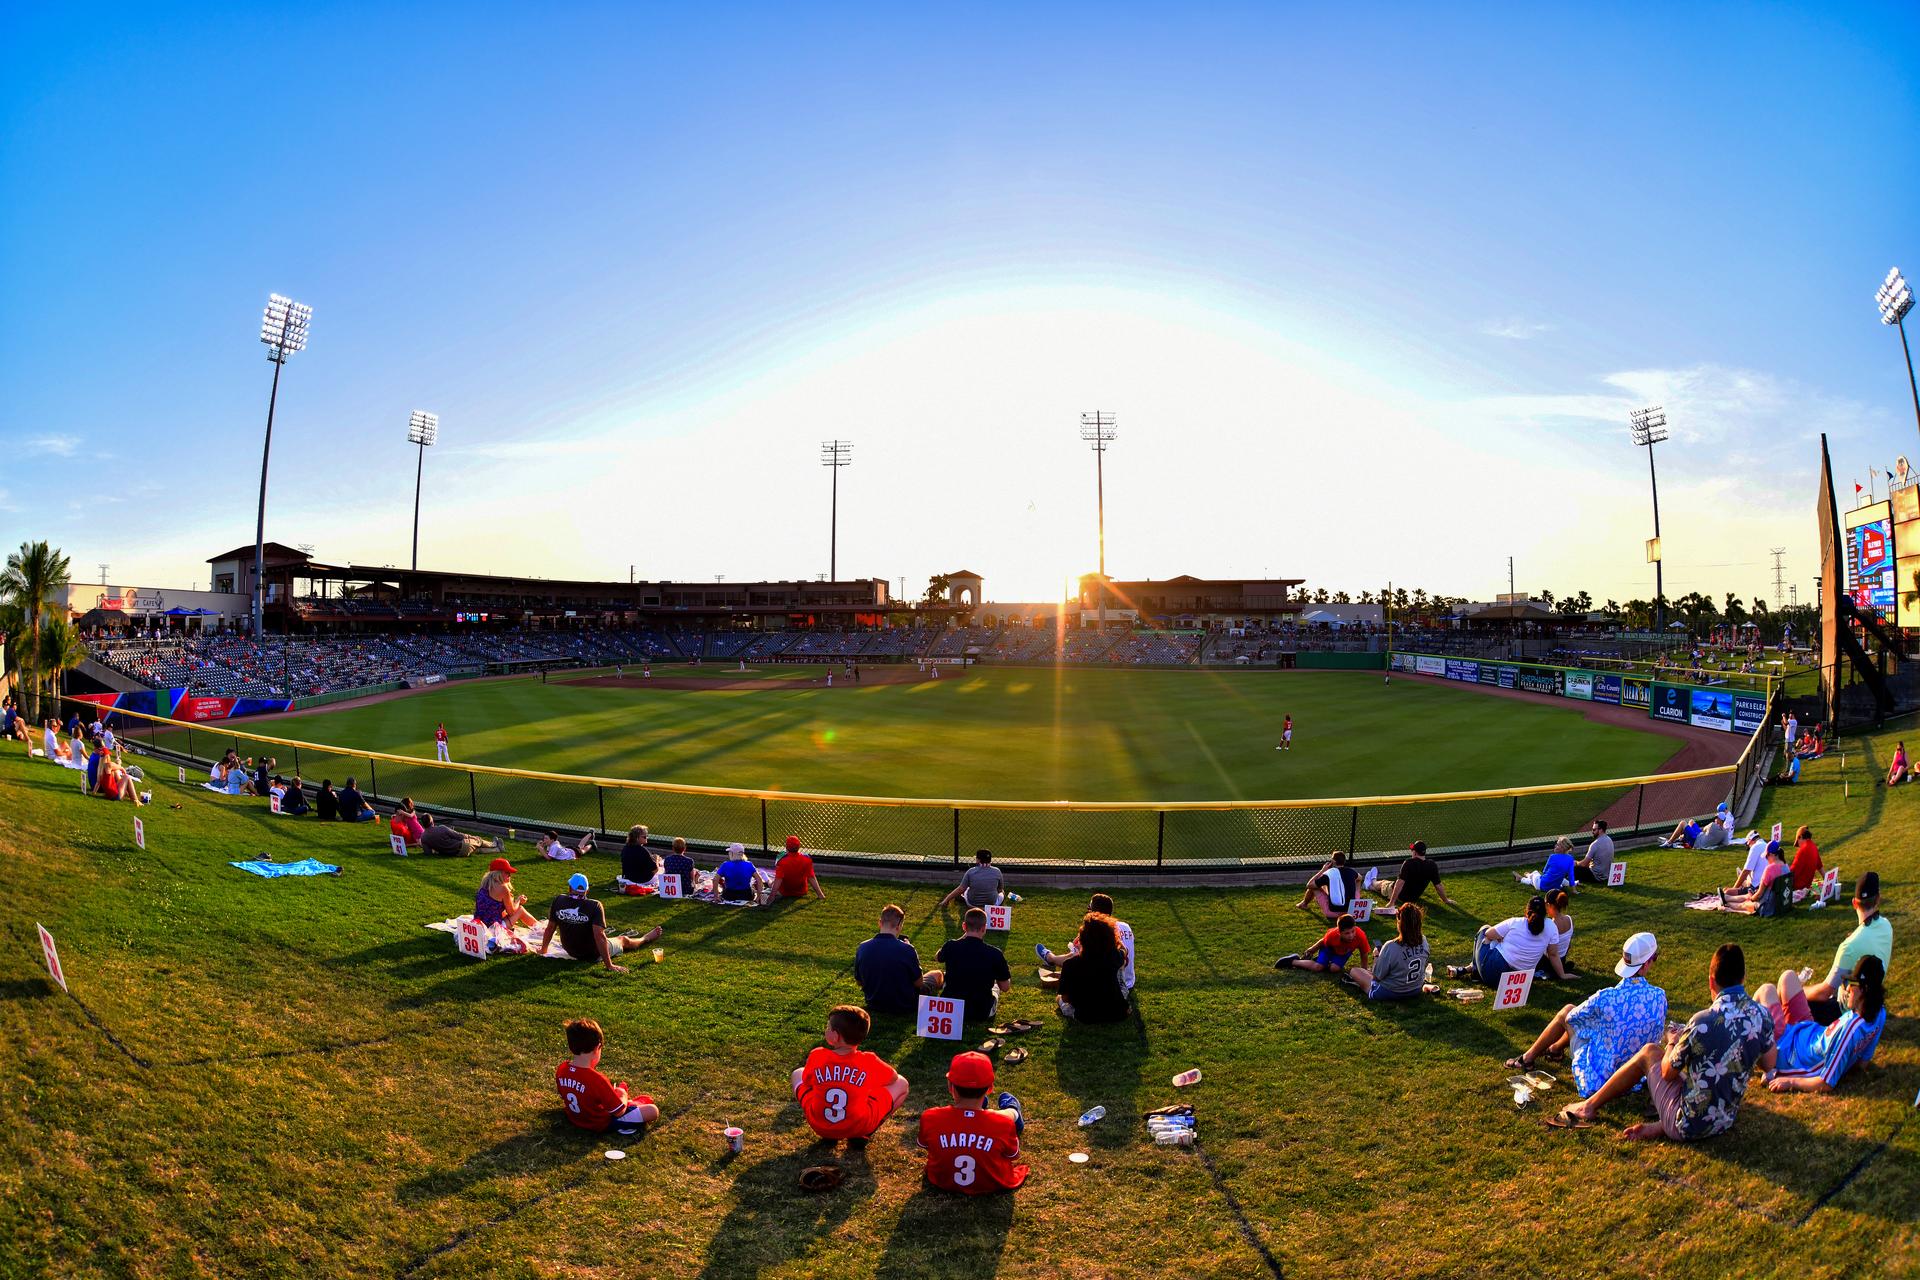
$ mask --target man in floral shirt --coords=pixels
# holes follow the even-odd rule
[[[1754,1070],[1772,1070],[1777,1058],[1773,1020],[1744,990],[1745,958],[1738,944],[1723,944],[1710,961],[1708,985],[1713,1002],[1689,1021],[1685,1028],[1669,1035],[1665,1045],[1650,1045],[1624,1063],[1600,1089],[1583,1102],[1565,1108],[1548,1123],[1557,1128],[1590,1128],[1599,1109],[1645,1080],[1659,1120],[1632,1125],[1622,1135],[1627,1138],[1690,1141],[1723,1133],[1731,1127]]]

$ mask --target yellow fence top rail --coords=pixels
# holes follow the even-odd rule
[[[1733,764],[1663,774],[1471,791],[1382,796],[1210,801],[1146,801],[1000,800],[871,796],[737,788],[564,774],[469,763],[449,763],[390,753],[269,736],[231,727],[232,721],[190,722],[114,708],[110,714],[151,722],[176,729],[191,729],[277,746],[455,772],[596,786],[601,788],[740,799],[879,807],[1080,812],[1277,810],[1408,805],[1626,788],[1733,774],[1738,766]]]

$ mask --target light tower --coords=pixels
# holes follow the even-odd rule
[[[1112,412],[1092,411],[1080,414],[1080,438],[1089,443],[1096,456],[1097,506],[1098,518],[1098,623],[1100,630],[1104,632],[1106,617],[1107,580],[1104,559],[1104,492],[1103,465],[1104,453],[1117,434],[1116,417]]]
[[[1920,425],[1920,385],[1916,384],[1911,353],[1904,330],[1904,318],[1914,305],[1912,291],[1897,267],[1890,269],[1876,295],[1883,323],[1898,327],[1906,360],[1917,425]]]
[[[837,581],[837,484],[838,470],[851,464],[852,442],[835,439],[821,444],[821,465],[832,469],[832,489],[830,523],[830,560],[829,581]]]
[[[1648,449],[1654,520],[1654,536],[1648,543],[1647,556],[1656,566],[1655,634],[1664,635],[1664,596],[1657,488],[1657,474],[1654,462],[1654,446],[1668,439],[1666,416],[1661,406],[1650,406],[1629,412],[1634,444]]]
[[[416,477],[416,497],[413,526],[412,568],[417,571],[418,563],[418,535],[419,513],[424,454],[424,448],[437,443],[438,414],[416,410],[411,413],[407,439],[418,446]]]
[[[252,632],[257,639],[263,635],[264,589],[264,515],[273,422],[277,398],[277,386],[282,369],[288,357],[304,349],[307,340],[312,308],[275,293],[271,295],[264,310],[260,339],[268,348],[268,359],[275,364],[267,418],[257,516],[255,570],[251,617]]]

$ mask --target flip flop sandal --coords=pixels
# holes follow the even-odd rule
[[[808,1192],[815,1193],[833,1190],[843,1183],[845,1175],[841,1168],[831,1165],[806,1167],[799,1175],[799,1183],[802,1189]]]
[[[1029,1052],[1023,1048],[1017,1048],[1010,1051],[1002,1061],[1002,1065],[1010,1066],[1026,1061]]]
[[[1011,1026],[1005,1025],[995,1025],[988,1028],[991,1035],[998,1036],[1005,1036],[1012,1030]]]
[[[1522,1056],[1518,1056],[1507,1059],[1503,1064],[1503,1068],[1518,1072],[1526,1072],[1532,1070],[1532,1063]]]
[[[1053,971],[1042,969],[1038,971],[1040,984],[1044,987],[1057,987],[1060,983],[1060,976]]]
[[[979,1046],[979,1053],[992,1053],[1004,1046],[1004,1040],[996,1036],[982,1042]]]
[[[1553,1049],[1547,1051],[1543,1056],[1548,1060],[1554,1062],[1565,1062],[1568,1058],[1568,1054],[1566,1050],[1560,1049]]]
[[[1040,1028],[1043,1024],[1037,1021],[1025,1019],[1016,1019],[1008,1025],[1008,1029],[1014,1034],[1024,1034]]]
[[[1572,1107],[1566,1107],[1543,1122],[1550,1128],[1576,1130],[1594,1127],[1594,1121],[1574,1115]]]

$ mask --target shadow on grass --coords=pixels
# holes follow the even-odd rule
[[[1098,1104],[1107,1108],[1106,1118],[1084,1131],[1083,1143],[1108,1148],[1124,1146],[1136,1139],[1140,1118],[1137,1097],[1142,1084],[1144,1067],[1150,1051],[1139,992],[1135,994],[1134,1013],[1124,1022],[1092,1026],[1056,1017],[1052,1021],[1060,1038],[1054,1057],[1056,1084],[1083,1112]]]
[[[1013,1218],[1015,1191],[973,1196],[944,1191],[923,1183],[920,1190],[907,1200],[875,1270],[876,1280],[917,1280],[930,1275],[949,1274],[983,1276],[995,1274]]]
[[[610,1140],[613,1134],[595,1135],[571,1125],[558,1117],[531,1130],[499,1141],[471,1155],[457,1168],[432,1170],[400,1184],[395,1193],[401,1204],[413,1205],[463,1194],[496,1175],[518,1176],[543,1173],[567,1165],[579,1163],[592,1153],[596,1141]],[[642,1134],[620,1139],[621,1144],[630,1147],[644,1140]]]
[[[743,1165],[743,1157],[723,1153],[708,1171],[732,1171],[734,1203],[710,1243],[700,1278],[717,1280],[756,1275],[803,1255],[812,1243],[832,1233],[875,1188],[875,1180],[864,1153],[854,1153],[837,1161],[823,1148],[809,1148]],[[847,1176],[841,1187],[825,1193],[807,1193],[797,1186],[802,1169],[822,1163],[837,1163]]]
[[[415,1008],[448,1001],[474,1001],[516,995],[534,985],[579,974],[580,970],[590,970],[589,977],[631,980],[635,972],[645,970],[635,963],[626,974],[606,974],[597,962],[573,961],[563,962],[531,955],[496,959],[477,964],[457,954],[448,954],[445,963],[450,972],[447,978],[420,991],[395,997],[386,1006],[391,1010]]]
[[[0,999],[11,1000],[37,999],[56,993],[56,987],[50,980],[39,978],[0,982]]]

